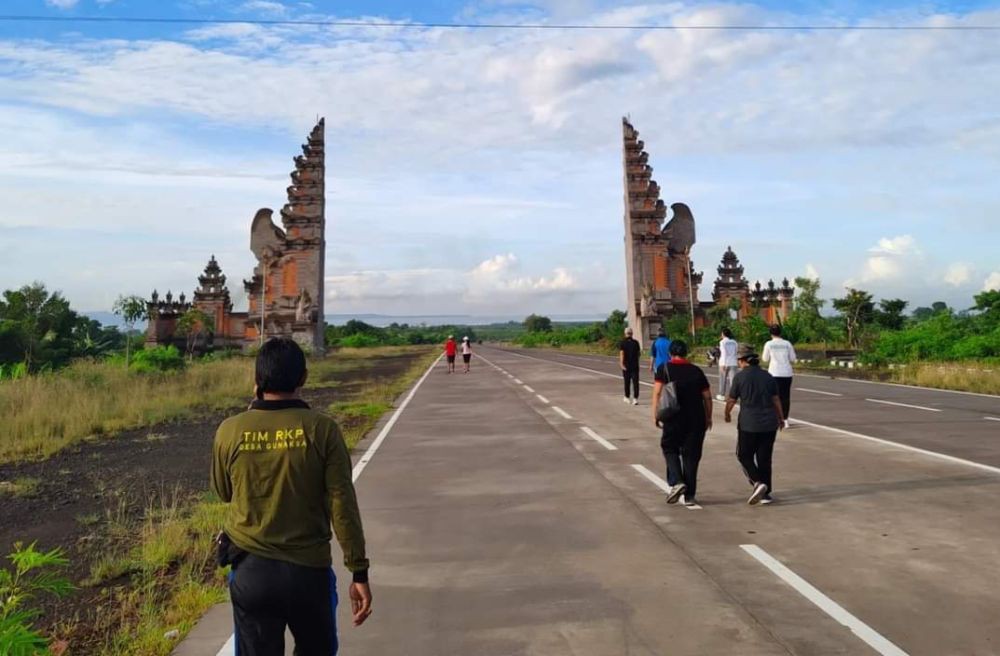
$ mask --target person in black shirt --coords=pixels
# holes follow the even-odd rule
[[[729,390],[725,408],[725,422],[731,422],[731,411],[739,400],[737,457],[753,489],[748,501],[750,505],[771,503],[772,479],[772,457],[777,431],[783,428],[785,419],[779,394],[778,384],[770,374],[759,367],[759,357],[749,345],[740,346],[737,357],[739,371],[734,378]]]
[[[633,338],[633,329],[629,327],[625,329],[625,337],[619,344],[620,365],[622,370],[624,383],[624,395],[623,399],[626,404],[630,401],[630,386],[631,384],[632,397],[631,401],[632,405],[638,405],[639,389],[639,374],[641,347],[638,341]]]
[[[712,398],[709,382],[700,368],[687,361],[688,348],[685,342],[673,339],[669,351],[671,359],[656,369],[653,397],[653,415],[655,426],[662,427],[661,446],[667,465],[667,481],[671,486],[666,499],[667,503],[676,503],[684,494],[684,505],[696,506],[697,474],[706,432],[712,428]],[[674,383],[679,403],[679,412],[661,423],[657,418],[657,409],[664,386],[670,382]]]

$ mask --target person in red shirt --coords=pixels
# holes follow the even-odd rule
[[[457,351],[457,345],[454,339],[453,335],[449,335],[444,348],[448,366],[448,373],[454,373],[455,369],[455,363]]]

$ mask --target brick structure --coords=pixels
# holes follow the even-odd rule
[[[698,294],[704,275],[695,271],[690,255],[695,242],[695,222],[689,206],[678,202],[670,205],[671,217],[667,222],[667,208],[660,196],[661,189],[653,179],[648,155],[638,133],[627,118],[623,118],[624,215],[628,325],[632,327],[637,340],[646,345],[667,319],[676,316],[686,316],[695,329],[705,326],[707,311],[719,304],[728,304],[734,298],[740,300],[739,319],[756,312],[768,323],[783,321],[789,313],[794,292],[786,278],[779,289],[771,282],[763,289],[759,283],[753,291],[743,276],[743,267],[730,247],[724,255],[713,290],[713,301],[699,301]]]
[[[687,205],[680,203],[671,204],[672,218],[666,222],[667,209],[660,197],[660,187],[652,178],[653,168],[648,164],[649,157],[638,134],[627,118],[623,118],[623,157],[625,197],[624,226],[625,230],[626,278],[628,301],[628,325],[632,327],[636,338],[643,344],[648,343],[667,318],[680,314],[691,316],[693,304],[695,326],[701,325],[704,320],[703,309],[698,300],[698,288],[702,281],[702,274],[694,271],[689,252],[695,243],[695,226],[693,216]]]
[[[249,301],[248,312],[234,312],[225,277],[213,254],[199,280],[199,287],[191,304],[185,304],[183,294],[179,303],[174,303],[169,292],[166,303],[160,301],[156,293],[148,304],[150,319],[147,330],[147,344],[182,343],[182,339],[175,334],[178,317],[192,307],[202,311],[213,319],[214,331],[209,347],[244,348],[260,342],[262,325],[264,337],[283,336],[294,338],[314,353],[322,353],[324,346],[325,191],[325,146],[324,123],[322,118],[311,132],[302,148],[303,154],[294,158],[295,169],[291,174],[292,185],[287,188],[287,202],[281,210],[282,228],[272,222],[273,209],[263,208],[257,212],[251,224],[250,247],[258,262],[251,277],[243,282]]]

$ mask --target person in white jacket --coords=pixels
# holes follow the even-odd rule
[[[775,324],[770,327],[771,340],[765,343],[761,359],[764,363],[769,363],[768,371],[777,383],[781,403],[786,426],[788,422],[790,404],[790,393],[793,375],[792,364],[796,362],[796,353],[792,344],[781,337],[782,330],[780,324]]]
[[[718,362],[719,370],[719,386],[717,399],[723,401],[727,398],[728,392],[738,368],[737,356],[738,344],[733,338],[732,331],[728,328],[723,328],[719,345],[719,358]]]

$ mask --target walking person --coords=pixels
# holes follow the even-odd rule
[[[738,344],[733,338],[731,330],[727,327],[722,329],[719,345],[719,356],[718,360],[719,374],[719,393],[716,398],[721,401],[725,401],[733,378],[738,370],[737,359]]]
[[[775,379],[759,367],[759,358],[751,346],[741,346],[738,353],[738,365],[740,370],[735,376],[729,391],[724,414],[726,423],[731,422],[731,412],[737,401],[741,404],[737,425],[738,435],[736,456],[753,488],[747,503],[751,505],[771,503],[773,487],[772,474],[772,458],[777,431],[783,428],[785,419],[778,393],[778,387]]]
[[[470,366],[472,355],[472,351],[469,336],[464,336],[462,340],[461,352],[462,354],[464,366],[464,373],[470,373]]]
[[[782,329],[780,324],[773,324],[770,328],[771,339],[765,343],[761,359],[765,363],[769,363],[768,372],[774,377],[778,387],[778,394],[781,401],[784,419],[787,425],[790,409],[790,394],[793,376],[792,363],[796,362],[797,358],[793,345],[781,337]]]
[[[638,405],[639,391],[639,377],[641,346],[638,341],[633,338],[633,331],[631,327],[627,327],[624,331],[625,338],[619,343],[619,359],[624,381],[624,394],[623,401],[629,404],[631,390],[631,405]]]
[[[700,368],[687,361],[688,347],[682,340],[674,340],[670,346],[670,360],[656,369],[652,404],[654,423],[657,427],[662,427],[661,448],[666,462],[668,483],[670,488],[665,501],[669,504],[675,503],[683,497],[683,503],[688,506],[696,506],[697,476],[706,432],[712,428],[712,397],[709,382]],[[680,409],[672,416],[661,422],[657,417],[660,397],[664,393],[664,386],[670,382],[674,384]]]
[[[336,654],[338,649],[336,622],[337,590],[331,555],[331,537],[335,533],[353,580],[349,589],[354,626],[361,626],[372,612],[364,534],[352,479],[352,462],[338,425],[328,416],[311,409],[298,395],[307,378],[305,355],[292,339],[273,338],[262,346],[256,358],[255,400],[248,410],[223,421],[214,437],[211,488],[228,506],[224,529],[218,538],[219,564],[232,566],[229,582],[235,627],[235,651],[242,656],[279,656],[284,653],[285,629],[291,630],[297,654]]]
[[[451,374],[455,372],[455,363],[457,351],[457,345],[454,339],[453,335],[449,335],[447,339],[444,347],[447,363],[447,373]]]
[[[672,341],[668,338],[664,329],[660,327],[657,332],[657,336],[650,348],[651,360],[650,358],[649,372],[654,373],[662,365],[666,364],[670,357],[669,348]]]

